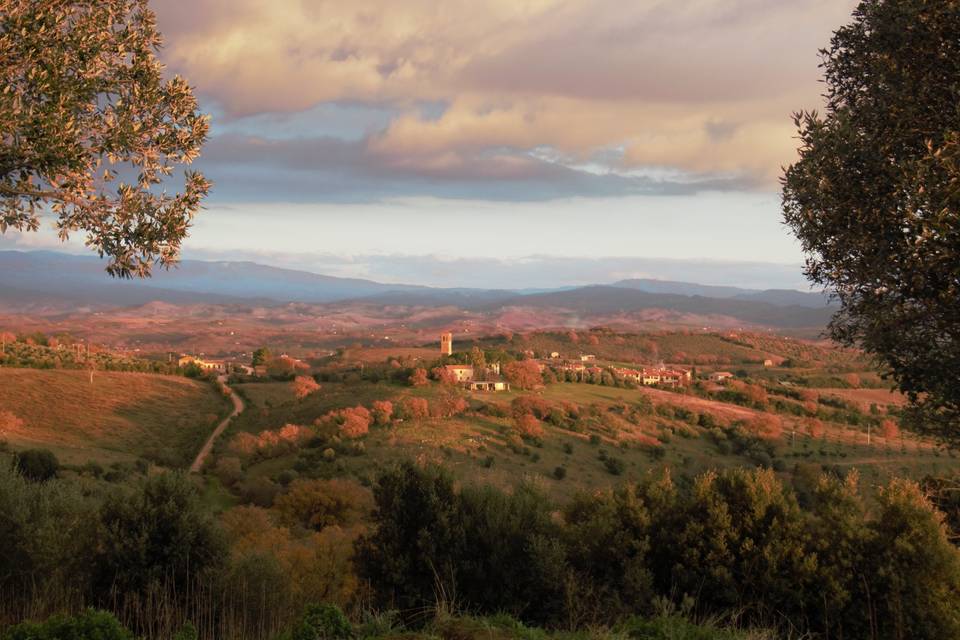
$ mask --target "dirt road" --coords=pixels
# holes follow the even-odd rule
[[[232,400],[234,408],[233,412],[220,422],[204,444],[190,468],[190,473],[199,473],[206,459],[212,450],[213,445],[216,439],[226,428],[229,424],[231,420],[245,409],[245,405],[243,401],[226,383],[226,376],[218,376],[217,381]]]

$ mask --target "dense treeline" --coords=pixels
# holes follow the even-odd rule
[[[110,351],[98,350],[88,351],[85,344],[79,346],[68,338],[57,339],[38,334],[16,336],[4,332],[1,336],[4,347],[0,351],[0,366],[46,369],[93,369],[111,371],[125,371],[170,374],[180,373],[176,363],[149,360],[122,355]]]
[[[405,465],[383,476],[376,489],[376,531],[358,543],[358,572],[372,584],[379,606],[396,607],[413,615],[444,598],[473,613],[505,611],[531,623],[577,627],[651,613],[658,599],[691,600],[699,614],[741,614],[744,619],[795,631],[849,638],[955,638],[960,636],[960,553],[948,540],[942,520],[914,483],[898,480],[883,488],[875,505],[869,508],[859,493],[855,473],[842,480],[823,476],[802,508],[791,490],[785,488],[771,471],[741,469],[703,475],[684,487],[665,477],[598,495],[583,495],[557,511],[532,488],[522,487],[509,494],[487,487],[457,487],[445,471]]]
[[[682,482],[663,476],[553,506],[534,486],[522,485],[508,493],[490,486],[458,486],[445,469],[405,463],[385,473],[374,486],[372,515],[363,491],[327,481],[301,481],[271,510],[243,507],[227,512],[218,524],[201,504],[196,487],[181,474],[158,474],[112,489],[62,480],[32,481],[5,467],[0,474],[0,625],[96,606],[109,610],[137,634],[152,638],[169,637],[188,621],[196,625],[201,637],[272,638],[289,629],[310,602],[334,601],[361,617],[364,610],[396,611],[407,628],[420,626],[444,610],[479,615],[508,614],[532,625],[571,630],[613,626],[674,608],[701,618],[718,617],[813,637],[946,639],[960,637],[960,552],[949,541],[942,514],[934,509],[916,484],[897,479],[881,489],[876,500],[866,501],[859,492],[856,475],[820,477],[798,497],[769,470],[734,469]]]

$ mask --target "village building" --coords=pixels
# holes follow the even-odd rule
[[[657,385],[680,386],[684,384],[691,379],[692,375],[689,370],[672,370],[664,368],[648,369],[647,368],[639,369],[616,368],[612,370],[621,378],[633,380],[645,386]]]
[[[734,377],[733,373],[725,371],[717,371],[719,372],[714,372],[709,375],[709,380],[715,382],[721,383],[729,379]]]
[[[471,365],[446,365],[445,368],[448,372],[452,373],[456,382],[460,383],[473,381],[475,376],[474,367]]]
[[[770,367],[774,366],[774,363],[772,359],[765,359],[763,362],[763,366],[766,367]]]
[[[496,380],[498,381],[471,381],[466,383],[466,388],[472,391],[491,392],[510,391],[510,384],[504,381]]]
[[[442,333],[440,337],[440,349],[441,355],[446,356],[450,356],[453,352],[453,334],[449,332],[445,333]]]
[[[227,365],[224,361],[204,360],[198,357],[187,355],[183,355],[178,360],[178,367],[184,367],[193,364],[195,365],[204,371],[211,371],[219,373],[226,373],[227,369]]]
[[[581,354],[580,357],[581,362],[592,362],[596,360],[596,356],[592,354]]]
[[[552,353],[551,351],[550,358],[553,359],[559,359],[560,357],[560,353],[555,351],[553,351]]]

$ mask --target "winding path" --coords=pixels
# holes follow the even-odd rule
[[[204,444],[190,468],[190,473],[199,473],[206,459],[211,452],[215,441],[226,428],[234,417],[241,413],[245,409],[245,405],[242,399],[226,383],[226,376],[218,376],[217,381],[232,400],[234,408],[233,412],[220,422]]]

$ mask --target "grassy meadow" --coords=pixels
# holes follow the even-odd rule
[[[175,376],[125,372],[94,372],[92,380],[88,371],[0,368],[0,410],[16,416],[15,424],[0,425],[0,438],[16,449],[45,448],[54,452],[61,461],[70,464],[127,462],[143,457],[171,466],[187,465],[227,408],[226,400],[208,383]]]

